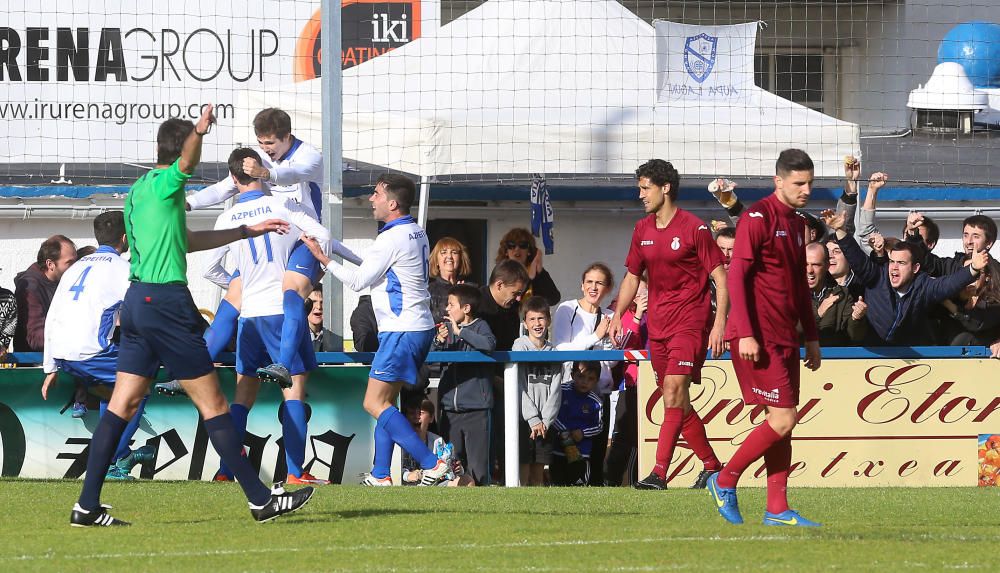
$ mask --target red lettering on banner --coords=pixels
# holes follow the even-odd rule
[[[857,414],[861,419],[874,424],[883,424],[892,422],[904,416],[910,405],[910,401],[901,396],[900,386],[918,381],[928,375],[931,367],[926,364],[912,364],[892,371],[882,382],[874,380],[873,375],[878,370],[892,367],[884,366],[875,366],[865,371],[865,379],[867,383],[881,388],[867,395],[860,400],[857,407]],[[882,400],[884,395],[896,396],[887,400]],[[884,417],[877,415],[885,411]]]
[[[727,407],[731,404],[741,402],[740,400],[732,399],[721,399],[718,403],[709,410],[706,414],[702,416],[703,423],[707,425],[719,414]]]
[[[954,382],[945,382],[936,389],[916,408],[911,416],[911,421],[914,423],[921,423],[928,420],[923,415],[934,403],[937,399],[946,394],[949,388],[954,385]]]
[[[1000,410],[1000,397],[995,397],[972,422],[983,422],[989,415],[998,410]]]
[[[933,476],[938,477],[945,476],[950,477],[957,474],[962,470],[957,467],[961,464],[960,460],[944,460],[936,465],[933,471]]]
[[[794,478],[804,473],[807,465],[806,462],[795,462],[790,466],[789,471],[789,477]]]
[[[667,478],[668,483],[678,476],[689,473],[694,467],[693,461],[694,455],[693,453],[688,453],[683,459],[678,462],[676,461],[677,453],[675,452],[674,460],[671,460],[671,466],[673,470]]]
[[[762,463],[756,470],[753,474],[754,478],[760,478],[765,475],[766,471],[766,464]]]
[[[824,478],[831,476],[836,473],[835,466],[846,457],[847,453],[846,451],[841,451],[821,472],[820,476]]]
[[[915,460],[909,460],[901,465],[897,473],[899,477],[907,477],[915,472],[918,465],[918,462]]]
[[[970,413],[977,411],[975,407],[976,403],[976,399],[969,397],[959,397],[951,400],[942,407],[938,416],[940,421],[944,423],[954,423],[960,421]],[[964,411],[961,411],[957,418],[951,419],[946,418],[955,408],[964,403]]]
[[[859,468],[866,466],[863,470],[854,470],[854,477],[861,477],[862,475],[866,477],[877,477],[883,470],[884,463],[882,460],[874,461],[868,460],[858,465]],[[879,471],[875,471],[877,467]]]

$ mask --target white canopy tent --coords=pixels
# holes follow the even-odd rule
[[[683,175],[770,176],[779,151],[789,147],[803,148],[814,158],[817,176],[841,176],[843,156],[859,152],[859,128],[749,85],[738,99],[658,99],[656,30],[614,0],[492,0],[431,34],[343,72],[343,149],[347,158],[422,176],[543,173],[578,174],[627,174],[652,156],[669,159]],[[322,118],[317,79],[283,89],[247,93],[246,111],[274,105],[292,112],[296,133],[318,142]]]

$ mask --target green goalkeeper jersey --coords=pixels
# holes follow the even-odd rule
[[[167,168],[152,170],[141,177],[132,185],[126,199],[124,213],[127,236],[131,252],[130,280],[147,283],[162,284],[187,284],[186,257],[188,246],[186,224],[184,185],[191,175],[181,172],[176,161]]]

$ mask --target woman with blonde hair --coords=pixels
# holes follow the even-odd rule
[[[429,257],[429,282],[428,286],[431,297],[431,312],[435,320],[440,320],[444,315],[449,290],[453,285],[465,283],[472,270],[470,259],[467,248],[458,240],[452,237],[443,237],[435,243]]]

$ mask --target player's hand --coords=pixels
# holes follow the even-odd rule
[[[972,268],[978,272],[981,272],[985,269],[989,262],[990,256],[988,250],[983,250],[972,254],[971,261]]]
[[[862,320],[865,316],[867,312],[868,305],[864,301],[862,295],[852,306],[852,312],[851,316],[853,320],[858,321]]]
[[[760,357],[760,348],[758,343],[753,336],[749,337],[740,338],[738,342],[738,348],[740,357],[745,360],[753,362],[757,362]]]
[[[724,353],[725,349],[724,331],[725,329],[724,325],[714,325],[709,335],[709,348],[712,358],[719,358]]]
[[[325,267],[331,260],[324,252],[318,241],[309,235],[303,234],[300,238],[316,259]]]
[[[57,383],[58,372],[53,372],[45,375],[41,390],[41,394],[43,398],[43,400],[47,400],[47,396],[49,389]]]
[[[254,225],[247,226],[247,230],[250,237],[255,237],[263,235],[269,232],[274,232],[280,235],[288,234],[291,226],[286,221],[279,219],[269,219]]]
[[[845,212],[837,212],[831,209],[825,209],[819,214],[824,224],[829,228],[836,231],[841,231],[844,229],[846,222]]]
[[[868,191],[876,193],[882,188],[883,188],[889,179],[888,175],[883,172],[876,172],[871,175],[869,179]]]
[[[617,312],[612,317],[610,321],[607,333],[611,340],[617,344],[622,337],[624,329],[622,328],[621,317]]]
[[[268,170],[262,166],[260,162],[253,158],[248,157],[243,159],[242,168],[245,174],[251,177],[259,179],[268,179],[270,174]]]
[[[840,299],[840,294],[832,294],[825,298],[818,306],[817,311],[817,315],[820,317],[824,316],[827,311]]]
[[[806,353],[804,363],[807,368],[813,371],[819,369],[821,362],[821,353],[820,346],[818,341],[807,341],[805,344]]]
[[[570,437],[574,442],[578,442],[582,441],[583,437],[582,431],[578,429],[574,429],[569,432]]]
[[[214,107],[212,103],[208,103],[203,107],[201,116],[195,126],[196,132],[203,135],[209,133],[212,125],[216,124],[216,118],[213,113]]]
[[[598,339],[598,340],[602,340],[609,334],[609,330],[611,325],[611,318],[606,316],[602,316],[599,320],[599,322],[594,332]],[[620,327],[620,320],[619,322],[619,329]]]

